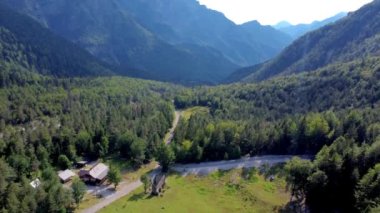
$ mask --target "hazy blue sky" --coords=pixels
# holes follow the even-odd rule
[[[302,23],[308,23],[315,20],[321,20],[332,16],[343,11],[347,12],[356,10],[363,5],[372,1],[373,0],[198,0],[200,3],[205,5],[209,8],[222,12],[230,19],[239,24],[242,23],[253,20],[257,20],[263,24],[275,24],[283,20],[288,21],[293,24]]]

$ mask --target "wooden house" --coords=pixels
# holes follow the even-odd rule
[[[59,170],[58,175],[62,183],[66,183],[72,180],[72,179],[75,175],[75,173],[68,169],[64,171],[60,171]]]
[[[99,163],[97,164],[89,170],[80,170],[79,175],[79,176],[84,182],[92,184],[102,184],[107,178],[108,173],[109,171],[109,167],[106,165],[102,163]]]

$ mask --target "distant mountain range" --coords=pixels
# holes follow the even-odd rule
[[[345,63],[370,57],[375,57],[380,56],[380,1],[374,1],[355,12],[351,13],[346,17],[336,22],[309,33],[301,37],[283,51],[277,57],[262,64],[242,69],[233,74],[228,78],[228,82],[240,80],[246,82],[255,82],[281,75],[289,75],[304,72],[309,72],[326,66],[332,64]]]
[[[271,58],[289,44],[291,40],[289,36],[269,26],[263,26],[255,21],[240,25],[236,25],[225,17],[222,13],[208,9],[194,0],[122,0],[123,4],[130,14],[147,29],[157,35],[163,40],[175,45],[187,43],[210,47],[219,51],[232,62],[240,66],[251,65]]]
[[[333,23],[342,18],[346,16],[348,14],[345,12],[341,12],[332,17],[326,19],[321,21],[315,21],[309,24],[303,24],[293,25],[288,22],[284,21],[281,22],[273,26],[274,28],[283,32],[289,35],[293,38],[296,39],[300,37],[308,32],[315,30],[329,24]]]
[[[187,84],[216,84],[240,67],[259,63],[272,58],[291,42],[291,37],[269,26],[263,26],[256,22],[252,22],[241,25],[236,25],[220,13],[206,8],[194,0],[84,0],[80,1],[62,0],[49,1],[43,0],[0,0],[16,10],[31,17],[54,33],[71,41],[105,62],[117,68],[116,74]]]

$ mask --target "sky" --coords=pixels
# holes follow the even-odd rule
[[[254,20],[258,20],[261,24],[270,25],[274,25],[281,21],[287,21],[292,24],[307,23],[317,20],[322,20],[333,16],[341,12],[348,12],[357,10],[362,6],[372,1],[373,0],[197,0],[202,4],[207,6],[207,7],[224,13],[226,17],[238,24],[239,24]]]

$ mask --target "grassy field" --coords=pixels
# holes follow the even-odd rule
[[[191,116],[192,114],[197,113],[201,113],[208,114],[209,112],[209,108],[205,107],[201,107],[197,106],[199,107],[194,107],[186,109],[183,113],[183,115],[182,115],[185,120],[188,120]]]
[[[101,211],[102,213],[127,212],[192,212],[219,212],[217,213],[226,212],[276,212],[290,200],[289,194],[285,191],[285,183],[282,179],[278,179],[273,182],[266,181],[262,176],[254,174],[247,178],[242,178],[242,170],[235,170],[227,172],[217,172],[206,177],[199,177],[193,176],[181,177],[177,175],[171,175],[167,180],[167,187],[162,197],[152,197],[144,193],[142,188],[140,188],[132,194],[115,202]]]
[[[371,211],[369,212],[374,213],[380,213],[380,205],[379,207],[371,209]]]

